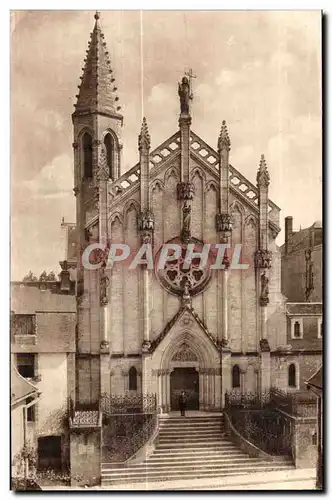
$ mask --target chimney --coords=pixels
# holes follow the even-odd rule
[[[285,218],[285,253],[288,254],[289,246],[291,239],[291,238],[293,231],[293,217],[289,216]]]

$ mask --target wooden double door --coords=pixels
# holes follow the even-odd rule
[[[199,410],[199,374],[195,368],[190,368],[186,367],[182,368],[176,368],[171,372],[170,377],[171,406],[171,410],[175,411],[179,411],[179,398],[182,391],[184,391],[186,395],[186,410]]]

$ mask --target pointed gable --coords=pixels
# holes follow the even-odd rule
[[[152,182],[157,178],[161,171],[165,171],[176,164],[176,160],[180,155],[180,133],[179,131],[150,153],[150,178]],[[190,156],[193,161],[198,164],[202,171],[208,172],[217,181],[219,177],[219,160],[218,153],[197,135],[192,130],[190,133]],[[230,190],[237,198],[249,206],[254,213],[258,214],[258,189],[249,181],[236,169],[230,164],[229,169]],[[134,167],[125,173],[111,186],[110,191],[112,199],[111,205],[113,206],[125,200],[132,195],[139,187],[140,166],[138,162]],[[270,223],[279,233],[279,216],[280,208],[269,199],[269,217]],[[221,139],[229,145],[229,140],[227,128],[222,129]],[[190,168],[193,170],[193,163]]]

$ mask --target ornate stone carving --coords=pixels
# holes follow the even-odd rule
[[[269,302],[269,286],[268,288],[269,279],[265,271],[262,275],[261,273],[261,286],[260,305],[262,306],[266,306]]]
[[[108,292],[109,280],[104,264],[100,269],[100,304],[101,306],[105,306],[108,302]]]
[[[151,244],[152,242],[152,237],[154,229],[154,215],[151,210],[147,210],[147,211],[143,213],[143,212],[139,213],[138,218],[138,228],[141,233],[141,240],[143,244]]]
[[[256,179],[258,188],[268,188],[269,183],[270,181],[270,177],[265,159],[264,154],[262,154]]]
[[[105,340],[103,340],[100,344],[100,349],[101,353],[106,354],[110,353],[109,352],[109,342]]]
[[[79,194],[80,191],[78,187],[74,187],[73,190],[75,197]]]
[[[194,352],[190,349],[189,345],[185,343],[183,343],[180,347],[180,348],[175,354],[172,359],[172,361],[197,361],[197,357]]]
[[[78,143],[77,142],[73,142],[72,145],[73,149],[76,150],[78,149]]]
[[[193,98],[193,96],[191,92],[190,85],[188,78],[185,75],[182,79],[181,83],[178,84],[178,94],[180,98],[180,106],[181,114],[188,115],[190,114],[190,102]]]
[[[151,210],[147,210],[145,213],[141,212],[138,216],[138,227],[140,231],[153,231],[154,229],[154,215]]]
[[[183,284],[182,304],[182,306],[191,306],[191,302],[190,289],[190,284],[188,280],[185,280]]]
[[[109,169],[107,159],[107,154],[105,148],[102,148],[100,155],[97,172],[97,180],[100,181],[108,181],[109,177]]]
[[[231,233],[232,229],[232,223],[230,214],[226,213],[217,213],[216,216],[215,220],[216,224],[216,228],[217,232]]]
[[[185,202],[182,210],[183,214],[183,220],[181,233],[181,237],[182,241],[187,243],[190,239],[191,235],[191,207],[188,202],[187,199]]]
[[[69,291],[71,287],[70,276],[69,268],[67,260],[60,262],[61,269],[62,269],[59,276],[60,276],[60,287],[61,291]]]
[[[195,186],[193,183],[189,182],[179,182],[177,186],[178,199],[181,200],[192,200],[194,196],[195,192]]]
[[[270,352],[270,349],[269,344],[267,339],[261,339],[260,342],[260,348],[261,352]]]
[[[226,122],[227,121],[223,120],[221,129],[218,141],[218,150],[221,151],[223,150],[230,151],[231,147],[230,140],[228,133]]]
[[[139,135],[138,141],[138,145],[139,151],[148,151],[150,147],[150,137],[147,124],[146,118],[144,117],[142,122],[141,131]]]
[[[190,287],[190,297],[202,292],[211,277],[211,273],[210,266],[206,266],[202,269],[200,266],[200,259],[193,259],[188,270],[184,267],[187,250],[187,245],[183,243],[180,257],[173,261],[166,262],[164,269],[156,269],[156,275],[161,284],[168,291],[182,297],[183,295],[185,282],[189,281]],[[201,252],[204,244],[195,239],[189,241],[195,242],[194,252]],[[157,255],[157,262],[158,260],[161,249]]]
[[[102,143],[102,141],[98,139],[94,139],[96,140],[93,140],[93,145],[96,146],[100,146]]]
[[[265,250],[261,249],[256,251],[255,256],[255,264],[256,268],[271,268],[272,256],[272,252],[268,250]]]
[[[144,340],[142,344],[142,353],[148,353],[150,351],[151,345],[151,341],[147,340]]]
[[[187,326],[192,325],[194,321],[193,320],[187,313],[182,319],[180,323],[182,325]]]

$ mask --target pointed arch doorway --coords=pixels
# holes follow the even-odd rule
[[[195,367],[175,367],[170,376],[171,407],[171,411],[179,411],[179,398],[182,391],[185,391],[187,401],[186,406],[186,410],[199,410],[199,374]]]

